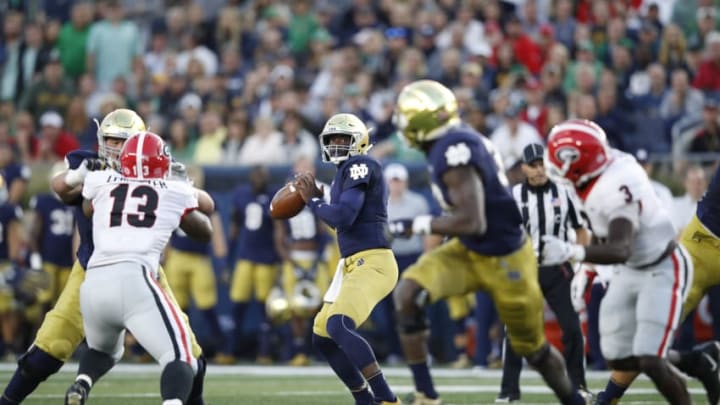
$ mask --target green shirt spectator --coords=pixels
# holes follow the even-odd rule
[[[88,36],[92,19],[92,5],[89,3],[77,3],[72,7],[71,21],[64,24],[58,36],[57,47],[60,52],[60,59],[67,76],[75,79],[82,75],[86,69],[86,49]]]
[[[75,89],[71,81],[64,76],[62,67],[60,63],[59,52],[54,49],[50,54],[48,62],[44,68],[42,78],[31,85],[24,93],[19,103],[19,110],[26,111],[38,118],[46,111],[53,110],[64,116],[67,108],[72,98],[75,94]]]
[[[314,15],[310,13],[309,5],[307,0],[294,1],[294,11],[288,27],[288,38],[291,51],[295,53],[307,52],[310,39],[318,28],[318,23]]]

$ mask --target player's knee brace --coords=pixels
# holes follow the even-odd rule
[[[429,301],[429,295],[427,290],[419,289],[412,292],[400,291],[396,292],[395,299],[397,326],[400,333],[407,334],[412,334],[425,331],[429,328],[425,315],[424,308]]]
[[[164,400],[171,399],[179,399],[184,403],[186,402],[192,389],[193,377],[193,369],[189,364],[180,360],[175,360],[165,364],[161,377],[161,395]]]
[[[63,362],[57,359],[36,346],[32,346],[29,350],[20,357],[18,361],[18,367],[24,377],[36,381],[44,381],[50,376],[56,373],[62,367]]]
[[[637,357],[631,357],[620,359],[607,360],[607,363],[610,369],[620,371],[640,371],[640,364]]]
[[[525,357],[527,358],[528,364],[537,369],[546,361],[551,352],[551,348],[549,344],[545,343],[540,349],[533,353]]]

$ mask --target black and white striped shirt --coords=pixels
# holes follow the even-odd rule
[[[574,240],[575,234],[574,230],[585,226],[578,204],[573,197],[574,194],[565,187],[549,180],[544,186],[538,187],[530,186],[527,181],[513,186],[512,193],[522,215],[523,225],[533,241],[533,245],[539,264],[543,261],[541,254],[544,244],[541,239],[545,235],[552,235],[564,240]]]

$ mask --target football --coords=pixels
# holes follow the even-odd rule
[[[288,219],[293,217],[299,213],[303,209],[306,204],[292,182],[288,183],[282,188],[278,190],[271,201],[270,208],[270,214],[273,219]]]

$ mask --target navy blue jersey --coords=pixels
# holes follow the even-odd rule
[[[460,237],[461,242],[469,249],[484,255],[495,256],[508,254],[518,249],[523,242],[522,219],[517,206],[507,188],[502,185],[498,176],[498,169],[493,158],[486,149],[479,135],[471,129],[466,127],[456,127],[448,130],[446,134],[433,143],[428,154],[434,193],[444,208],[452,209],[447,187],[441,179],[446,171],[455,167],[470,165],[475,168],[483,183],[487,226],[487,232],[481,236],[468,236]]]
[[[186,233],[179,228],[173,232],[170,241],[170,246],[179,251],[196,254],[206,255],[210,254],[210,242],[200,242],[188,237]]]
[[[7,240],[8,238],[9,227],[12,222],[22,220],[22,210],[19,205],[9,203],[0,204],[0,224],[2,241],[0,239],[0,261],[9,261],[9,256]]]
[[[286,231],[286,240],[290,242],[313,241],[320,245],[325,245],[327,236],[320,223],[320,219],[309,207],[305,207],[302,211],[295,216],[289,219],[283,221],[283,225]]]
[[[92,228],[92,223],[91,219],[85,216],[82,209],[82,196],[78,196],[78,198],[69,205],[75,206],[75,217],[80,238],[80,242],[77,253],[77,258],[80,264],[83,268],[87,268],[88,261],[93,252],[94,248]],[[74,169],[78,168],[81,163],[86,159],[95,159],[100,158],[96,152],[84,150],[76,150],[67,154],[65,158],[69,168]]]
[[[336,229],[339,248],[342,256],[346,257],[363,250],[382,248],[390,248],[387,229],[387,209],[388,193],[381,166],[377,160],[364,155],[357,155],[349,158],[340,164],[331,187],[331,204],[338,203],[343,192],[352,188],[359,188],[365,193],[365,199],[358,215],[353,223],[347,226]]]
[[[697,208],[697,214],[698,218],[703,225],[716,236],[720,237],[720,166],[716,172],[705,193],[702,198],[698,201]]]
[[[42,222],[42,227],[39,248],[43,261],[62,267],[70,267],[74,259],[74,255],[72,251],[73,235],[75,224],[75,217],[73,207],[66,205],[53,194],[47,193],[35,196],[30,201],[30,208],[34,210]]]
[[[31,176],[31,170],[28,166],[24,164],[14,163],[10,163],[9,165],[1,169],[0,170],[0,174],[4,178],[5,182],[9,187],[16,179],[20,179],[25,181],[29,181]]]
[[[273,222],[269,212],[270,201],[273,194],[266,192],[257,195],[248,186],[242,186],[237,189],[233,198],[233,219],[239,229],[239,235],[235,243],[236,259],[241,259],[263,264],[273,264],[280,261],[274,246],[274,231]]]

